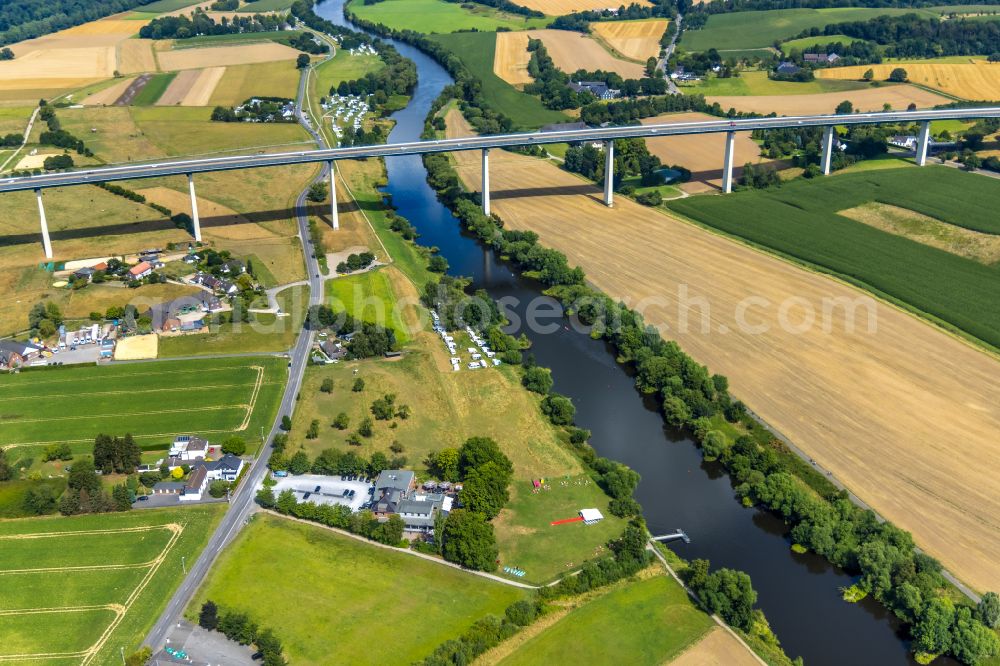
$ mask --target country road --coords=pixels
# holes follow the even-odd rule
[[[222,550],[247,522],[255,507],[254,501],[255,489],[267,473],[266,463],[272,452],[271,440],[279,432],[282,415],[292,416],[313,341],[313,332],[303,328],[289,354],[289,376],[277,415],[261,451],[232,498],[230,507],[204,549],[191,568],[148,635],[145,643],[155,651],[161,648],[174,625],[182,618],[183,612]],[[323,295],[323,281],[318,264],[312,253],[312,244],[309,233],[306,203],[307,188],[298,195],[295,207],[300,239],[305,252],[310,292],[309,305],[321,304]],[[326,148],[325,142],[306,119],[302,106],[306,93],[309,70],[305,69],[300,77],[295,115],[321,148]],[[325,167],[316,180],[325,179],[327,171]]]

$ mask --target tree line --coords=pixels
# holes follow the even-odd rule
[[[346,312],[336,312],[327,305],[314,305],[309,308],[305,324],[306,328],[313,330],[329,329],[339,336],[353,332],[353,336],[346,346],[351,358],[365,358],[384,355],[388,351],[395,349],[397,345],[396,336],[393,330],[374,323],[358,320]]]
[[[215,602],[208,600],[201,605],[198,621],[200,627],[209,631],[217,631],[241,645],[254,645],[259,653],[263,666],[285,666],[287,662],[284,656],[282,643],[270,628],[262,628],[245,612],[234,610],[221,610]]]
[[[146,39],[186,39],[202,35],[218,35],[282,31],[288,24],[285,16],[276,14],[256,14],[249,16],[222,17],[218,22],[202,11],[195,11],[191,15],[169,16],[161,16],[140,28],[138,37]]]
[[[952,55],[970,55],[1000,53],[1000,25],[994,21],[978,21],[959,18],[946,20],[923,18],[913,13],[900,16],[879,16],[866,21],[858,21],[830,24],[805,36],[842,35],[879,44],[880,56],[874,52],[866,62],[881,62],[881,58],[929,58]],[[864,58],[859,53],[854,59],[856,63]]]
[[[9,44],[47,34],[99,19],[114,14],[130,10],[153,1],[154,0],[48,0],[41,2],[34,0],[8,0],[0,4],[0,45]]]

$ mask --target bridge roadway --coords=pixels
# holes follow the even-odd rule
[[[770,118],[740,119],[585,129],[547,132],[534,132],[316,150],[287,153],[246,155],[118,166],[4,179],[0,179],[0,193],[113,181],[287,165],[373,157],[491,149],[526,145],[589,141],[600,142],[624,138],[668,136],[761,130],[800,127],[828,127],[848,125],[923,122],[938,120],[974,120],[988,118],[1000,118],[1000,107],[868,113],[840,115],[788,116]]]

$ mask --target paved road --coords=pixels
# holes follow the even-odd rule
[[[664,55],[660,60],[657,66],[664,72],[668,88],[668,93],[674,95],[682,94],[681,92],[671,77],[668,71],[668,62],[676,47],[676,42],[680,37],[682,30],[683,15],[678,13],[675,22],[676,29],[670,43],[664,48]]]
[[[272,451],[271,441],[278,431],[282,415],[292,415],[313,341],[313,333],[303,329],[289,353],[289,375],[278,413],[261,452],[232,498],[230,507],[205,548],[192,566],[147,637],[145,643],[155,651],[162,647],[168,635],[182,616],[184,610],[222,550],[246,523],[254,508],[255,489],[267,473],[266,462]],[[309,305],[318,304],[322,301],[323,283],[316,260],[312,258],[305,199],[308,188],[297,197],[296,214],[300,238],[305,249],[310,291]],[[304,119],[301,105],[305,95],[307,73],[303,72],[300,81],[296,111],[300,121],[321,147],[325,147],[323,140]],[[322,173],[318,178],[326,177]]]
[[[602,141],[627,138],[688,135],[801,127],[827,127],[848,125],[911,122],[939,120],[971,120],[1000,117],[1000,107],[878,112],[837,115],[822,115],[743,119],[724,119],[682,123],[594,128],[553,132],[537,132],[421,141],[330,149],[321,144],[321,149],[286,153],[245,155],[187,160],[140,165],[127,165],[15,178],[0,179],[0,192],[20,191],[82,184],[296,164],[325,163],[333,160],[410,155],[583,141]],[[302,121],[313,136],[318,136],[312,126]]]

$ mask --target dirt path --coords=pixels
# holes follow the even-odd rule
[[[733,393],[881,514],[914,534],[916,542],[963,580],[979,590],[1000,588],[1000,437],[1000,367],[996,359],[914,317],[835,280],[808,271],[701,228],[618,198],[612,211],[601,206],[599,189],[541,160],[496,150],[491,166],[492,206],[509,228],[537,231],[543,244],[566,252],[571,264],[580,264],[596,287],[642,311],[646,319],[712,371],[729,376]],[[455,155],[467,187],[479,188],[479,154],[460,153]],[[857,304],[855,332],[847,332],[849,316],[843,304]],[[816,315],[817,325],[801,327],[808,308]],[[456,127],[456,111],[449,116],[449,127]],[[873,314],[877,331],[867,332]],[[820,325],[826,307],[828,326]]]

